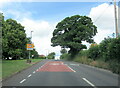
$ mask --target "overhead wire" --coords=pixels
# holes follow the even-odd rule
[[[111,1],[109,4],[102,12],[96,19],[93,23],[97,22],[103,15],[105,12],[109,7],[112,3]]]

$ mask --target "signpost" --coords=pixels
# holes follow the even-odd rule
[[[34,44],[27,44],[27,50],[33,50],[34,46]]]
[[[34,44],[27,44],[27,50],[29,50],[29,58],[28,63],[31,63],[30,56],[30,50],[33,50],[34,46]]]

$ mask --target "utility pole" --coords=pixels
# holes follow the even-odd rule
[[[120,0],[118,3],[118,34],[120,38]]]
[[[116,0],[114,0],[114,7],[115,19],[115,24],[116,34],[116,38],[118,38],[118,24],[117,17],[116,4]]]

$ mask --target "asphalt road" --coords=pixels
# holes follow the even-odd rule
[[[81,64],[76,62],[64,61],[60,60],[62,61],[46,60],[44,60],[23,71],[2,82],[3,88],[6,86],[7,88],[9,85],[9,88],[15,88],[12,86],[25,86],[23,87],[31,86],[33,87],[38,86],[41,88],[43,88],[39,86],[50,86],[48,88],[51,86],[63,86],[67,88],[67,86],[75,86],[79,88],[84,87],[99,88],[99,87],[104,88],[102,87],[115,88],[120,88],[118,87],[117,87],[119,83],[118,82],[118,75],[114,74],[111,72],[106,70],[100,69],[90,66]]]

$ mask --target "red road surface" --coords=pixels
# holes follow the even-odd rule
[[[46,63],[41,67],[41,68],[36,71],[38,72],[73,72],[73,70],[62,62],[63,61],[50,61]]]

